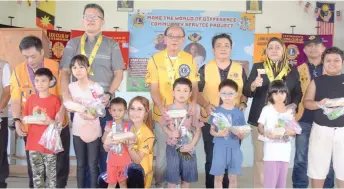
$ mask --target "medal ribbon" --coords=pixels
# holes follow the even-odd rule
[[[89,57],[88,56],[90,68],[91,68],[93,68],[92,67],[92,64],[99,48],[102,42],[103,37],[101,34],[98,38],[96,43],[92,50],[92,51]],[[86,56],[85,47],[85,43],[86,39],[85,38],[85,33],[81,38],[81,54]],[[89,74],[92,75],[94,75],[93,71],[90,69]]]

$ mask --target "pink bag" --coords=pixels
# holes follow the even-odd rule
[[[81,127],[80,133],[80,137],[84,142],[89,143],[94,141],[100,136],[101,132],[101,127],[92,121],[89,121]]]

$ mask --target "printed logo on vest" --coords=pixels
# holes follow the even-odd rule
[[[56,86],[57,82],[57,80],[55,76],[53,76],[52,81],[53,82],[52,85],[49,86],[49,88],[52,88]]]
[[[179,71],[179,75],[182,77],[188,77],[190,74],[190,67],[188,65],[184,64],[182,64],[181,66],[180,64]]]

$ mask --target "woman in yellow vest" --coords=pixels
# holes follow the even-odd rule
[[[227,34],[223,33],[215,36],[212,39],[212,44],[213,50],[215,57],[199,69],[200,79],[198,84],[199,88],[198,102],[202,108],[201,114],[203,122],[205,122],[205,126],[202,128],[202,132],[206,157],[205,172],[206,170],[206,188],[214,188],[214,176],[209,174],[211,166],[212,161],[213,149],[213,137],[210,133],[210,125],[207,123],[211,112],[214,108],[218,106],[222,103],[220,99],[218,88],[222,80],[229,79],[234,80],[238,85],[238,94],[236,99],[236,103],[238,107],[243,111],[246,107],[247,98],[244,96],[242,94],[243,87],[247,79],[246,73],[245,73],[241,64],[233,61],[230,58],[231,53],[232,49],[232,41],[231,37]],[[227,173],[223,179],[223,187],[228,189],[228,182],[229,184]]]
[[[258,140],[257,122],[263,107],[266,105],[267,101],[266,99],[269,85],[273,80],[284,80],[286,83],[290,94],[287,100],[289,104],[288,107],[296,111],[297,106],[301,100],[302,94],[301,85],[299,79],[299,74],[296,67],[290,65],[286,55],[286,48],[284,42],[279,39],[274,37],[269,40],[266,50],[267,52],[267,57],[264,62],[256,63],[253,66],[243,91],[245,96],[253,98],[248,120],[248,123],[253,126],[252,137],[254,148],[254,188],[263,188],[264,179],[263,148],[264,143]]]

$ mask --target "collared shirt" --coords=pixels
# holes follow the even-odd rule
[[[316,66],[312,64],[307,60],[307,64],[309,71],[310,76],[310,80],[312,80],[317,77],[321,76],[323,73],[323,64],[320,64]],[[303,122],[312,124],[313,123],[314,115],[314,111],[306,109],[305,109],[303,114],[299,121],[299,122]]]
[[[90,79],[98,83],[103,87],[104,91],[108,91],[109,88],[115,76],[114,73],[115,70],[124,70],[124,63],[119,44],[115,41],[109,37],[103,36],[103,39],[92,64],[91,69],[95,75],[90,75]],[[80,44],[81,36],[79,37],[73,38],[68,42],[66,47],[64,50],[63,56],[60,63],[60,68],[70,68],[72,58],[76,55],[81,54],[81,49]],[[90,55],[96,43],[98,38],[102,34],[98,34],[93,41],[89,40],[88,36],[86,34],[85,40],[86,40],[85,44],[85,48],[86,56]]]

